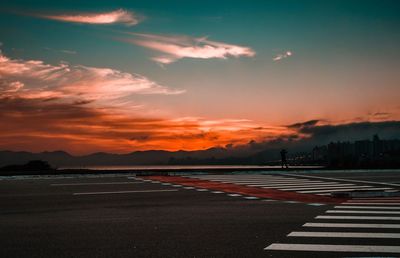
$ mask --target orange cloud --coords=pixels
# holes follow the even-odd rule
[[[111,12],[97,13],[70,14],[56,15],[43,15],[39,17],[66,22],[80,23],[95,24],[109,24],[120,23],[129,26],[135,25],[139,23],[139,21],[135,14],[131,12],[121,9],[119,9]]]
[[[60,103],[56,101],[49,101],[39,98],[34,99],[12,98],[1,98],[0,107],[1,111],[0,120],[4,122],[0,124],[0,149],[39,151],[63,149],[76,154],[82,154],[100,151],[123,153],[139,150],[161,149],[166,150],[195,150],[231,144],[239,145],[248,143],[251,139],[260,141],[289,133],[286,127],[259,127],[251,121],[227,119],[219,120],[210,120],[199,118],[164,119],[160,118],[143,118],[138,115],[129,115],[108,111],[106,109],[70,103]]]
[[[151,49],[164,53],[165,54],[151,59],[162,64],[169,64],[183,58],[189,58],[208,59],[212,58],[225,59],[229,57],[238,57],[242,56],[251,57],[255,56],[255,51],[248,47],[241,46],[224,43],[221,42],[211,41],[204,37],[200,38],[196,38],[185,36],[166,36],[147,34],[129,33],[137,38],[131,39],[125,39],[125,41]]]

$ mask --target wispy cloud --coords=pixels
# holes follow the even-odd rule
[[[117,23],[124,24],[128,26],[132,26],[138,24],[139,20],[137,16],[132,12],[127,11],[123,9],[119,9],[114,11],[109,12],[95,13],[80,13],[70,14],[48,15],[40,15],[40,17],[48,19],[56,20],[66,22],[80,23],[95,24],[112,24]]]
[[[4,97],[37,98],[61,98],[65,101],[73,102],[78,101],[85,101],[106,102],[113,101],[116,103],[125,103],[129,100],[129,96],[136,93],[145,94],[177,94],[184,92],[181,90],[173,90],[157,83],[141,75],[128,73],[113,69],[105,68],[90,67],[81,65],[73,65],[66,63],[61,63],[57,65],[46,64],[42,61],[36,60],[29,60],[11,59],[0,53],[0,76],[1,80],[0,89],[0,97]]]
[[[273,61],[278,61],[292,56],[293,54],[293,52],[291,51],[286,51],[286,52],[278,54],[273,58]]]
[[[50,48],[48,47],[44,47],[44,49],[50,51],[54,52],[58,52],[66,54],[75,55],[77,54],[77,51],[73,50],[63,49],[59,50]]]
[[[166,36],[150,34],[129,33],[136,38],[124,39],[124,41],[141,46],[163,53],[165,53],[151,59],[161,64],[169,64],[183,58],[189,58],[208,59],[212,58],[225,59],[229,57],[238,57],[242,56],[251,57],[255,56],[255,51],[248,47],[247,47],[208,40],[207,37],[201,37],[197,38],[185,36]]]

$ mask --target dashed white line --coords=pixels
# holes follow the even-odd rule
[[[146,190],[128,191],[121,191],[103,192],[87,192],[73,193],[73,195],[94,195],[111,194],[116,194],[133,193],[147,193],[164,192],[172,192],[177,191],[179,190],[172,189],[170,190]]]
[[[114,185],[131,184],[142,184],[142,182],[99,182],[97,183],[74,183],[56,184],[51,184],[51,186],[78,186],[95,185]]]

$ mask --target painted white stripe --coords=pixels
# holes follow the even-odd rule
[[[171,185],[174,187],[184,187],[181,185]]]
[[[400,202],[396,203],[392,203],[376,202],[358,202],[360,203],[352,202],[345,202],[347,203],[342,203],[342,205],[392,205],[397,206],[395,205],[400,205]]]
[[[290,188],[279,188],[279,190],[288,191],[308,190],[312,190],[323,189],[321,190],[330,189],[345,189],[351,187],[364,188],[369,186],[350,186],[332,185],[326,185],[324,186],[310,186],[306,187]]]
[[[73,195],[93,195],[110,194],[116,194],[133,193],[147,193],[164,192],[170,192],[179,191],[175,189],[170,189],[172,190],[147,190],[129,191],[122,191],[104,192],[89,192],[73,193]]]
[[[95,185],[114,185],[131,184],[141,184],[144,182],[106,182],[100,183],[100,182],[98,183],[75,183],[57,184],[51,184],[51,186],[78,186]]]
[[[364,210],[329,210],[325,212],[328,213],[345,213],[362,214],[400,214],[400,211],[382,211]]]
[[[320,215],[322,216],[317,216],[316,219],[345,219],[362,220],[400,220],[400,217],[381,216],[338,216],[324,215]]]
[[[208,189],[197,189],[195,190],[201,192],[210,191]]]
[[[356,201],[349,200],[346,202],[350,203],[354,202],[359,203],[368,202],[375,201],[385,203],[392,203],[399,202],[400,200],[383,200],[376,198],[378,199],[372,200],[354,200]]]
[[[302,226],[305,227],[310,227],[335,228],[384,228],[395,229],[400,228],[400,224],[366,224],[348,223],[306,223]]]
[[[224,193],[225,192],[219,191],[214,191],[211,193],[218,194]]]
[[[363,201],[363,200],[367,201],[382,200],[395,200],[400,201],[400,198],[394,197],[376,197],[374,198],[353,198],[352,201]]]
[[[328,190],[330,189],[325,190],[321,190],[305,191],[296,191],[299,193],[317,193],[334,192],[339,192],[348,191],[357,190],[361,188],[365,188],[362,190],[383,190],[392,189],[390,188],[370,188],[363,186],[356,186],[358,187],[349,188],[345,188],[338,190]]]
[[[334,245],[312,244],[286,244],[274,243],[264,249],[265,250],[271,250],[294,251],[301,251],[334,252],[356,252],[377,253],[400,253],[400,246],[384,246],[362,245]]]
[[[400,233],[374,233],[364,232],[356,233],[350,232],[352,233],[346,232],[299,232],[295,231],[287,235],[289,237],[322,237],[343,238],[400,238]]]
[[[303,183],[312,182],[314,181],[298,180],[256,180],[252,181],[246,180],[246,181],[228,180],[221,181],[217,180],[210,180],[213,181],[218,181],[222,183],[226,183],[245,184],[264,184],[283,183]]]
[[[280,187],[294,187],[317,186],[322,185],[320,186],[329,185],[339,186],[343,184],[335,183],[316,182],[305,182],[287,183],[271,183],[267,182],[267,183],[248,184],[248,185],[253,186],[261,186]],[[351,185],[355,185],[353,184],[348,184]]]
[[[295,174],[285,173],[285,175],[298,177],[305,178],[310,178],[327,180],[331,180],[347,182],[351,182],[367,184],[375,184],[384,185],[400,187],[400,184],[396,184],[383,182],[376,182],[361,180],[357,180],[347,179],[337,178],[323,177],[317,176],[301,175]]]
[[[228,194],[228,196],[234,197],[238,197],[243,195],[237,194]]]
[[[250,200],[255,200],[260,199],[258,197],[248,196],[243,198]]]
[[[193,187],[184,187],[184,189],[191,190],[192,189],[196,189]]]
[[[336,206],[333,208],[348,209],[383,209],[396,210],[400,210],[400,207],[383,206]]]

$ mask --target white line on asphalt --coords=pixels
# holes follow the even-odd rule
[[[228,196],[234,197],[238,197],[243,195],[237,194],[228,194]]]
[[[219,191],[214,191],[211,193],[218,194],[224,193],[225,192]]]
[[[292,188],[294,187],[289,188],[285,187],[286,188],[279,188],[279,190],[288,191],[308,190],[312,190],[323,189],[321,190],[328,189],[340,189],[352,187],[363,188],[368,187],[370,186],[358,186],[350,185],[345,186],[341,185],[326,185],[318,186],[319,185],[315,186],[300,187]]]
[[[327,228],[325,227],[332,228],[330,227],[335,228],[384,228],[395,229],[400,228],[400,224],[369,224],[351,223],[306,223],[302,226],[305,227],[318,227]]]
[[[287,173],[284,175],[295,176],[305,178],[310,178],[319,179],[330,180],[348,182],[353,182],[367,184],[377,184],[384,185],[400,187],[400,184],[396,184],[383,182],[376,182],[361,180],[355,180],[338,178],[322,177],[318,176],[300,175]]]
[[[342,203],[342,205],[400,205],[400,202],[396,203],[392,203],[378,202],[345,202],[347,203]]]
[[[400,233],[380,233],[360,232],[361,233],[347,232],[302,232],[294,231],[287,235],[289,237],[322,237],[343,238],[400,238]]]
[[[303,180],[253,180],[251,181],[247,180],[243,181],[233,180],[225,180],[223,181],[219,181],[219,182],[223,183],[227,183],[244,184],[267,184],[282,183],[280,184],[287,183],[299,183],[297,184],[304,183],[313,182],[315,181]],[[216,181],[218,180],[209,180],[212,181]]]
[[[255,200],[260,199],[258,197],[248,196],[247,196],[243,198],[250,200]]]
[[[328,213],[346,213],[363,214],[400,214],[400,211],[382,211],[364,210],[329,210],[325,212]]]
[[[146,190],[128,191],[122,191],[104,192],[87,192],[73,193],[73,195],[93,195],[110,194],[115,194],[132,193],[147,193],[164,192],[168,192],[179,191],[175,189],[170,189],[172,190]]]
[[[400,217],[382,216],[336,216],[324,215],[320,215],[322,216],[317,216],[316,219],[345,219],[362,220],[400,220]]]
[[[207,189],[199,188],[201,189],[196,189],[196,191],[205,192],[206,191],[210,191]]]
[[[336,206],[333,208],[350,209],[383,209],[396,210],[400,210],[400,207],[381,206],[352,206],[348,205],[350,206]]]
[[[329,189],[325,190],[321,190],[305,191],[296,191],[299,193],[317,193],[334,192],[338,192],[349,191],[356,190],[360,188],[365,188],[362,190],[383,190],[392,189],[390,188],[370,188],[363,186],[356,186],[358,187],[347,188],[330,190]]]
[[[184,187],[184,189],[191,190],[192,189],[196,189],[193,187]]]
[[[302,183],[304,182],[290,183],[269,183],[269,182],[267,183],[248,184],[246,185],[251,186],[268,186],[272,188],[273,187],[277,188],[278,187],[295,187],[300,186],[298,187],[305,186],[316,186],[333,185],[337,186],[342,185],[355,185],[353,184],[348,184],[334,183],[314,182],[310,182]]]
[[[77,186],[94,185],[112,185],[129,184],[142,184],[142,182],[105,182],[101,183],[99,182],[97,183],[75,183],[57,184],[51,184],[51,186]]]
[[[400,253],[400,246],[385,246],[363,245],[334,245],[312,244],[284,244],[274,243],[264,249],[265,250],[270,250],[305,251],[340,252],[356,252],[377,253],[375,252],[382,253]]]

